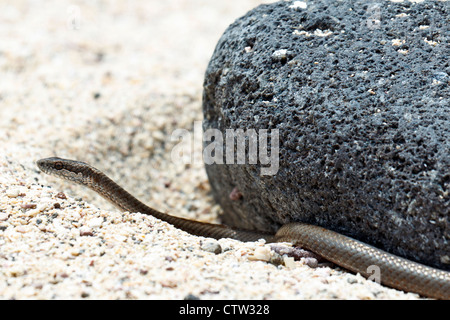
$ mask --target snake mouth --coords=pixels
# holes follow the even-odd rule
[[[39,169],[45,173],[49,173],[49,171],[48,162],[46,160],[48,159],[40,159],[36,161],[36,165],[37,165]]]

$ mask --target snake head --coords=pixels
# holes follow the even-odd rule
[[[89,165],[83,162],[59,158],[57,157],[51,157],[50,158],[40,159],[36,163],[39,169],[45,173],[49,174],[84,185],[88,184],[92,176],[91,171],[96,170]]]

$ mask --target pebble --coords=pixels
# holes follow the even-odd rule
[[[296,267],[294,258],[292,257],[290,257],[284,256],[283,259],[285,267],[287,267],[289,269],[294,269]]]
[[[32,203],[24,203],[20,205],[21,208],[26,209],[34,209],[38,206],[36,204]]]
[[[279,49],[281,50],[277,50],[273,52],[272,57],[275,59],[279,60],[286,59],[288,52],[286,49]]]
[[[87,226],[91,228],[97,228],[101,226],[104,220],[104,219],[100,217],[98,218],[94,218],[90,219],[87,223]]]
[[[30,231],[30,228],[27,226],[18,226],[17,228],[16,226],[16,231],[22,233],[26,233]]]
[[[11,198],[14,198],[19,196],[20,194],[20,190],[15,188],[11,188],[6,191],[6,195]]]
[[[306,258],[302,258],[305,260],[303,260],[305,264],[312,268],[317,268],[318,266],[318,260],[315,258],[308,257]]]
[[[8,218],[8,213],[4,212],[0,212],[0,221],[6,221]]]
[[[252,255],[249,255],[249,260],[269,261],[270,261],[272,254],[270,248],[265,246],[261,246],[263,247],[257,247],[254,251]]]
[[[84,226],[80,228],[79,231],[80,236],[92,236],[94,235],[93,231],[90,227]]]
[[[204,242],[203,242],[200,248],[205,251],[210,252],[215,254],[219,254],[222,253],[222,248],[220,244],[215,240],[208,240]]]

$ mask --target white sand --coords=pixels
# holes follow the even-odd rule
[[[280,267],[254,257],[266,260],[273,254],[267,244],[219,240],[223,253],[215,254],[205,250],[205,243],[214,241],[189,235],[153,218],[137,213],[121,213],[92,192],[40,173],[35,164],[36,159],[55,155],[89,162],[109,174],[142,200],[155,208],[185,217],[216,223],[220,208],[213,202],[204,168],[201,164],[181,165],[171,161],[170,153],[175,143],[170,141],[170,134],[177,128],[192,130],[193,122],[202,119],[201,102],[203,75],[218,39],[228,25],[261,2],[256,0],[184,1],[158,1],[122,2],[87,1],[82,4],[63,1],[47,1],[45,5],[32,1],[15,1],[13,5],[2,4],[0,12],[0,145],[0,297],[4,299],[82,299],[114,299],[118,298],[159,299],[182,299],[188,296],[204,299],[414,299],[419,296],[387,288],[336,268],[324,267],[313,269],[300,262]]]

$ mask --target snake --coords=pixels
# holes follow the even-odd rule
[[[334,264],[370,279],[375,271],[379,272],[379,282],[386,286],[408,292],[413,292],[425,297],[450,300],[450,272],[432,267],[400,257],[360,241],[328,229],[318,226],[300,222],[293,222],[282,225],[276,233],[272,233],[234,228],[220,224],[214,224],[177,217],[154,209],[146,205],[131,194],[98,169],[84,162],[56,157],[52,157],[38,160],[36,164],[42,172],[62,178],[84,186],[94,191],[112,203],[122,211],[137,212],[155,217],[193,235],[217,239],[229,238],[245,242],[263,239],[268,243],[279,242],[288,242],[313,252]]]

